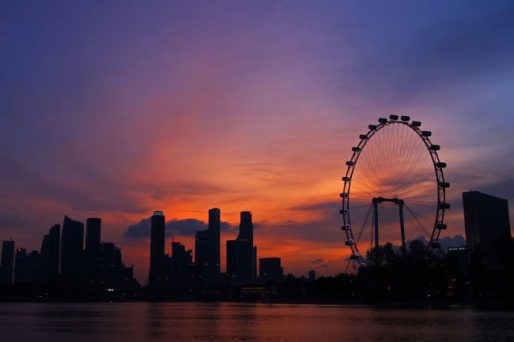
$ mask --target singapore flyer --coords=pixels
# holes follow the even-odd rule
[[[405,252],[408,242],[417,239],[428,241],[427,249],[438,247],[438,241],[441,231],[447,228],[444,219],[445,212],[450,206],[446,201],[446,190],[450,185],[444,178],[446,163],[441,161],[438,154],[440,146],[432,143],[430,139],[432,132],[421,129],[422,123],[418,121],[413,121],[407,116],[390,115],[389,118],[379,118],[378,123],[369,125],[366,133],[360,135],[358,144],[352,148],[351,158],[346,162],[346,172],[343,177],[342,205],[340,212],[344,221],[341,229],[345,232],[346,244],[351,250],[351,259],[355,260],[361,265],[366,265],[366,252],[390,242]]]

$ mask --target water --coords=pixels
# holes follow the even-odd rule
[[[496,311],[481,311],[470,309],[393,309],[332,305],[303,305],[244,303],[153,303],[140,302],[136,303],[0,303],[0,341],[75,341],[121,341],[125,342],[140,341],[384,341],[514,341],[514,312]]]

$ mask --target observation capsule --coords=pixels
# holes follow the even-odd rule
[[[402,116],[400,117],[401,121],[407,122],[410,121],[410,117],[408,116]]]
[[[389,116],[390,120],[394,120],[394,121],[398,120],[398,115],[392,114]]]
[[[359,138],[362,140],[368,139],[368,136],[366,134],[362,134],[358,136],[360,137]]]
[[[430,148],[430,150],[436,151],[440,150],[440,145],[431,145]]]
[[[440,182],[439,185],[441,188],[448,188],[450,187],[450,183],[448,182]]]
[[[439,207],[442,209],[448,209],[450,208],[450,204],[448,203],[440,203]]]
[[[423,131],[421,132],[423,137],[429,137],[433,134],[429,131]]]
[[[369,126],[368,124],[368,128],[371,130],[376,130],[377,126],[375,125],[370,124]]]
[[[415,127],[419,127],[421,126],[421,122],[419,121],[413,121],[412,120],[411,125]]]
[[[447,225],[443,223],[438,223],[436,226],[436,228],[440,230],[444,230],[447,229]]]
[[[385,118],[379,118],[378,121],[383,124],[388,122],[389,121]]]

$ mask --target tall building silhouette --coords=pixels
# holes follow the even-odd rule
[[[88,218],[86,221],[86,239],[85,250],[90,253],[96,251],[100,250],[101,232],[101,218]]]
[[[252,216],[251,212],[248,211],[244,211],[240,213],[240,222],[238,239],[248,241],[253,245],[253,227]]]
[[[35,282],[37,283],[43,281],[43,276],[44,276],[42,267],[42,263],[41,256],[39,252],[35,250],[34,250],[28,255],[29,257],[29,281],[31,282]]]
[[[41,274],[42,280],[48,280],[52,278],[56,278],[59,273],[60,237],[60,224],[56,224],[49,229],[49,233],[44,235],[40,251],[41,265]]]
[[[122,291],[130,290],[134,286],[133,273],[133,267],[125,267],[122,261],[121,249],[117,247],[114,243],[108,242],[101,242],[92,253],[87,266],[87,272],[84,276],[86,290],[91,293],[104,293],[107,291]]]
[[[84,224],[81,222],[73,220],[67,216],[65,216],[63,224],[61,242],[61,256],[60,271],[61,275],[76,275],[80,274],[82,265],[83,244],[84,236]]]
[[[253,244],[253,225],[251,212],[247,211],[243,211],[240,215],[239,233],[237,239],[227,241],[227,273],[229,279],[233,279],[237,282],[242,283],[249,283],[256,280],[257,262],[257,248]]]
[[[15,246],[15,242],[11,240],[9,241],[3,241],[2,245],[2,249],[0,271],[0,283],[7,284],[11,284],[13,281],[14,264]]]
[[[17,248],[15,256],[14,279],[14,283],[25,283],[30,281],[30,268],[29,257],[26,251],[26,249],[22,248]]]
[[[150,254],[150,265],[148,283],[150,287],[158,288],[163,286],[165,281],[166,275],[165,241],[165,217],[163,211],[155,211],[151,218],[151,231]]]
[[[212,233],[213,239],[213,243],[212,262],[215,268],[215,271],[218,275],[220,272],[220,242],[221,220],[221,213],[219,208],[211,208],[208,213],[209,219],[208,225],[209,229]]]
[[[188,266],[192,264],[192,250],[186,250],[184,245],[179,242],[173,241],[172,244],[171,271],[171,284],[173,288],[181,288],[185,287],[188,282],[187,276]]]
[[[264,281],[281,282],[285,279],[284,278],[283,269],[281,265],[281,258],[276,257],[272,258],[259,258],[259,278]]]
[[[219,278],[220,270],[220,228],[221,224],[220,217],[220,211],[217,207],[209,210],[209,218],[208,229],[203,231],[198,231],[195,236],[195,262],[200,268],[203,279],[204,285],[212,285],[216,284]]]
[[[88,218],[86,221],[85,248],[83,256],[83,263],[82,268],[84,273],[84,277],[91,285],[95,285],[94,287],[98,288],[98,284],[106,284],[111,272],[114,276],[114,274],[118,268],[111,264],[112,259],[108,258],[102,253],[101,234],[101,218]]]
[[[502,240],[511,238],[508,201],[503,199],[475,191],[472,191],[463,193],[464,214],[466,238],[468,249],[471,253],[478,253],[481,257],[488,267],[495,267],[497,260],[496,252]]]

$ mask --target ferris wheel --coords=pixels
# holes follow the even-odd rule
[[[421,130],[421,121],[411,121],[409,116],[390,115],[389,118],[379,118],[377,125],[368,125],[368,133],[359,135],[359,144],[352,148],[352,158],[346,162],[347,170],[343,178],[342,205],[340,212],[343,218],[343,224],[341,228],[346,233],[346,244],[352,251],[351,259],[358,261],[362,265],[366,264],[365,252],[389,242],[405,251],[407,242],[416,239],[428,240],[428,248],[439,247],[438,241],[441,231],[447,227],[444,221],[445,210],[451,206],[446,201],[446,189],[451,185],[445,181],[443,170],[446,166],[446,162],[441,162],[437,153],[441,148],[430,141],[431,131]]]

